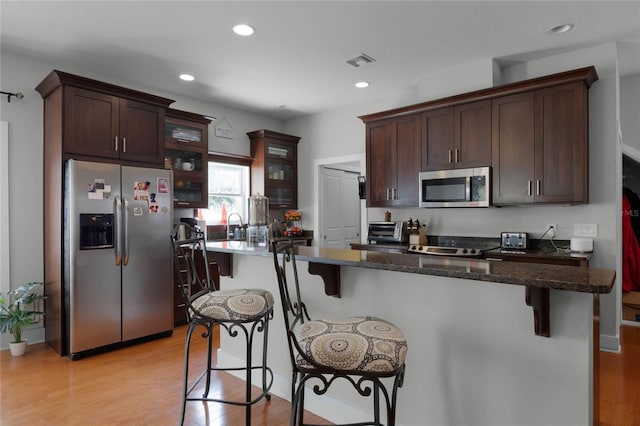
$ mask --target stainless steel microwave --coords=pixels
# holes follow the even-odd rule
[[[435,207],[487,207],[491,205],[491,167],[459,169],[419,172],[419,206],[428,208]]]

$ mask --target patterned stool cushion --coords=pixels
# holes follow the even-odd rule
[[[203,295],[192,301],[193,308],[200,314],[218,321],[250,321],[262,317],[273,308],[274,302],[273,296],[269,291],[261,289],[238,289],[236,290],[227,290],[213,291]]]
[[[302,324],[296,332],[297,339],[306,356],[312,359],[319,365],[345,371],[393,372],[404,364],[407,351],[407,343],[402,331],[390,322],[374,317],[351,317],[353,318],[309,321]],[[296,361],[300,367],[311,369],[315,368],[299,354]]]

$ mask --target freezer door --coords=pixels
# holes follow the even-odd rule
[[[66,169],[64,245],[66,302],[68,331],[68,350],[72,354],[121,341],[121,267],[117,264],[115,243],[117,230],[114,224],[115,210],[120,191],[120,166],[116,165],[68,160]]]
[[[172,254],[170,241],[173,219],[172,215],[171,171],[133,167],[122,167],[122,190],[124,206],[124,237],[122,276],[122,332],[124,341],[159,333],[173,329],[173,301]]]

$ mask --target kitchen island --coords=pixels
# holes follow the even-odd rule
[[[297,247],[298,269],[308,308],[313,318],[352,315],[375,315],[388,319],[403,329],[408,340],[407,376],[399,397],[398,425],[519,424],[549,424],[578,425],[591,424],[597,416],[594,404],[594,390],[597,397],[597,376],[593,373],[597,358],[597,322],[594,330],[594,295],[611,291],[615,271],[578,267],[390,253]],[[218,256],[234,256],[232,279],[222,277],[222,288],[262,287],[278,294],[272,255],[266,247],[252,247],[243,242],[207,243],[208,251]],[[353,421],[369,410],[367,403],[339,389],[320,399],[309,391],[308,408],[333,422]],[[281,310],[277,308],[269,344],[269,360],[276,374],[275,394],[289,399],[290,369]],[[219,360],[242,358],[242,350],[230,339],[222,337]]]

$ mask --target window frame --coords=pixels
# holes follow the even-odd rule
[[[245,166],[249,168],[249,193],[251,190],[252,182],[251,181],[252,174],[251,173],[253,159],[254,158],[240,155],[221,153],[215,153],[209,152],[206,157],[207,163],[214,162],[232,165]],[[227,225],[217,224],[215,225],[207,225],[207,233],[223,231]],[[194,214],[197,218],[198,213],[198,209],[194,209]],[[207,190],[207,206],[208,204],[209,190]],[[243,216],[243,221],[248,219]],[[209,178],[207,172],[207,180]]]

